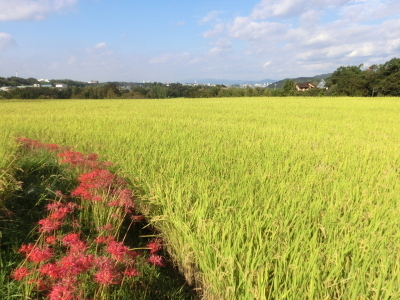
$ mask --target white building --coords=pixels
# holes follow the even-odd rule
[[[58,83],[56,84],[55,85],[56,88],[65,89],[67,88],[67,85],[66,84]]]

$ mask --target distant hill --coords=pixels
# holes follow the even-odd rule
[[[296,83],[312,82],[316,87],[317,86],[323,78],[324,80],[332,75],[332,73],[326,73],[328,74],[315,75],[317,76],[309,77],[304,77],[290,78],[286,78],[292,80]],[[284,84],[284,83],[286,79],[282,79],[284,80],[281,80],[274,82],[274,84],[269,86],[269,88],[275,88],[275,83],[276,84],[276,88],[283,88]]]
[[[195,82],[199,84],[212,84],[231,85],[235,85],[252,84],[252,85],[256,84],[273,83],[277,81],[277,80],[270,79],[266,79],[257,81],[251,80],[239,80],[219,79],[206,78],[202,79],[195,79],[191,78],[193,79],[187,79],[179,81],[181,83],[195,83]]]

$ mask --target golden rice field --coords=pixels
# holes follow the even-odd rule
[[[92,100],[0,101],[0,176],[6,172],[16,148],[14,137],[21,136],[74,147],[78,151],[99,153],[105,160],[116,162],[121,174],[132,180],[143,200],[143,208],[162,233],[169,249],[188,281],[196,284],[204,299],[400,299],[400,98],[220,98],[215,99],[123,100]]]

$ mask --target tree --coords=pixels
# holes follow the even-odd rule
[[[342,66],[337,69],[331,76],[332,86],[332,90],[337,93],[341,95],[352,96],[368,96],[368,91],[366,87],[365,71],[361,70],[362,65],[357,66],[348,66],[346,67]]]
[[[376,85],[378,92],[383,95],[400,96],[400,58],[394,58],[389,61],[379,66],[376,72],[378,80],[377,79]]]
[[[283,94],[286,96],[291,96],[295,95],[296,91],[296,85],[294,81],[290,79],[286,79],[284,83],[283,90]]]

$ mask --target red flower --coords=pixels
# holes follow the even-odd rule
[[[35,246],[32,250],[27,256],[28,260],[32,261],[36,263],[37,263],[49,260],[54,255],[53,251],[49,248],[47,247],[44,249],[40,249],[40,248]]]
[[[62,148],[59,145],[55,144],[43,144],[43,145],[46,149],[47,150],[51,152],[55,152],[59,150],[60,149]]]
[[[112,241],[114,241],[114,237],[109,235],[110,236],[99,236],[93,241],[98,244],[102,243],[107,244],[108,244]]]
[[[129,267],[123,272],[123,276],[124,275],[128,277],[140,276],[139,272],[135,269],[133,267]]]
[[[62,258],[58,263],[58,265],[63,273],[64,274],[69,276],[73,275],[77,275],[85,272],[94,266],[94,262],[95,262],[93,255],[87,255],[80,253],[70,253],[70,254]]]
[[[125,246],[121,243],[115,241],[111,241],[108,245],[107,249],[105,250],[109,253],[110,253],[112,258],[117,261],[123,261],[125,257],[125,256],[129,256],[129,252],[132,251],[126,246]]]
[[[158,255],[153,254],[149,257],[148,261],[152,264],[156,266],[164,266],[164,264],[162,262],[162,257]]]
[[[56,219],[53,219],[47,218],[39,221],[38,224],[42,226],[39,228],[39,232],[50,232],[54,230],[57,230],[62,224],[62,222]]]
[[[104,269],[102,270],[101,270],[95,274],[95,281],[101,284],[119,284],[118,275],[113,269]]]
[[[48,263],[41,266],[41,267],[39,270],[40,274],[49,276],[50,277],[55,279],[60,278],[63,274],[62,269],[58,266],[57,265],[52,263]]]
[[[100,230],[105,231],[113,230],[114,229],[112,225],[109,223],[103,226],[98,227],[97,229],[100,231]]]
[[[144,220],[145,219],[143,215],[133,215],[130,217],[132,221],[136,222],[140,222]]]
[[[31,252],[34,247],[33,244],[29,243],[31,244],[23,244],[19,250],[18,252],[19,252],[26,255]]]
[[[20,268],[15,269],[12,276],[13,278],[14,279],[19,281],[23,279],[30,274],[29,270],[28,269],[24,267],[20,267]]]
[[[71,289],[71,286],[64,284],[62,282],[53,286],[53,287],[48,296],[48,299],[53,300],[72,300],[77,299],[75,298],[73,289]]]
[[[71,196],[76,197],[81,197],[86,200],[92,200],[93,196],[92,192],[86,187],[81,185],[76,188],[76,189],[71,192]]]
[[[80,242],[79,234],[75,233],[72,233],[68,234],[63,238],[62,239],[63,244],[67,245],[71,245],[76,244],[79,242]]]
[[[148,247],[150,249],[150,253],[153,254],[159,250],[161,249],[162,241],[161,239],[155,239],[153,240],[145,246]]]
[[[54,236],[48,236],[50,237],[46,237],[45,241],[47,244],[54,245],[57,241],[58,239]]]
[[[78,179],[81,183],[81,185],[83,185],[88,188],[107,188],[113,183],[115,179],[115,175],[106,170],[98,169],[91,172],[82,174]]]
[[[47,284],[40,279],[36,279],[38,280],[29,280],[28,284],[35,284],[37,285],[37,289],[41,291],[48,290],[49,288]]]

